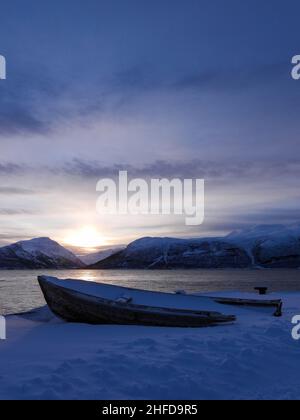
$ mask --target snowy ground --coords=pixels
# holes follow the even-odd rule
[[[7,341],[0,341],[0,399],[300,399],[300,341],[294,341],[291,336],[291,318],[300,312],[300,293],[284,293],[285,311],[284,316],[278,319],[263,311],[238,309],[231,311],[239,316],[236,325],[199,329],[177,329],[119,326],[96,326],[68,324],[57,319],[48,312],[47,308],[26,316],[12,316],[7,318]]]

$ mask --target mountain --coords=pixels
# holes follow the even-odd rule
[[[105,250],[79,258],[56,242],[48,238],[39,238],[20,242],[0,248],[0,269],[66,269],[75,268],[108,269],[164,269],[197,268],[249,268],[253,267],[270,268],[300,268],[300,224],[294,225],[258,225],[245,230],[235,231],[225,237],[217,238],[187,239],[161,238],[143,238],[133,242],[124,249],[113,249]]]
[[[233,232],[225,237],[219,238],[193,239],[153,238],[142,238],[128,245],[126,249],[103,260],[89,267],[93,269],[161,269],[194,268],[300,268],[300,225],[259,225],[248,229]]]
[[[84,265],[75,255],[54,241],[48,238],[37,238],[27,241],[23,241],[7,246],[0,248],[0,269],[33,269],[46,268],[59,269],[63,268],[66,269],[83,267]]]
[[[236,231],[227,236],[226,239],[237,246],[242,247],[248,254],[251,257],[253,265],[269,268],[300,268],[300,225],[296,224],[297,225],[263,225],[255,226],[249,229],[240,231]]]
[[[89,267],[93,269],[136,269],[201,268],[226,268],[233,267],[244,268],[251,265],[251,261],[246,251],[228,242],[217,239],[184,239],[162,238],[142,238],[130,244],[126,249],[103,260]]]
[[[85,255],[79,257],[82,262],[86,265],[89,265],[94,264],[103,260],[123,250],[125,248],[123,247],[120,247],[116,248],[112,248],[103,250],[89,254]]]

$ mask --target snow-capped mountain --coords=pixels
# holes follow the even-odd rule
[[[263,267],[294,268],[300,267],[300,225],[264,225],[254,226],[253,228],[241,231],[236,231],[227,236],[226,239],[236,245],[245,249],[252,260],[252,264]]]
[[[54,241],[48,238],[39,238],[20,242],[0,248],[0,269],[30,269],[47,268],[62,269],[86,267],[96,269],[139,269],[214,268],[249,268],[253,267],[272,268],[300,268],[300,225],[259,225],[245,230],[235,231],[223,238],[184,239],[164,238],[143,238],[133,242],[124,249],[109,249],[85,256],[80,258]]]
[[[48,238],[37,238],[27,241],[23,241],[7,246],[0,248],[0,269],[27,269],[50,268],[56,269],[65,268],[77,268],[85,266],[74,254],[63,247],[56,242]]]
[[[123,250],[125,248],[123,247],[120,247],[116,248],[112,248],[103,250],[93,253],[81,256],[80,255],[80,259],[84,264],[89,265],[94,264],[103,260]]]
[[[142,238],[132,243],[124,250],[90,267],[91,268],[107,269],[109,268],[146,269],[187,268],[219,268],[236,267],[241,268],[248,267],[251,263],[250,258],[244,250],[226,241],[217,239],[184,239],[162,238]]]
[[[126,249],[91,266],[90,268],[108,269],[133,268],[161,269],[170,268],[238,268],[256,267],[269,268],[300,268],[300,225],[260,225],[246,230],[236,231],[223,238],[189,239],[184,240],[171,238],[144,238],[131,243]]]

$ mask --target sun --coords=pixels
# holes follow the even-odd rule
[[[84,248],[88,248],[92,249],[106,244],[105,238],[93,227],[89,226],[85,226],[69,234],[65,239],[65,243],[70,244],[68,245]]]

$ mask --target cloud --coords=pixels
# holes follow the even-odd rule
[[[180,90],[200,89],[205,91],[214,89],[219,92],[223,90],[227,90],[232,91],[246,89],[254,87],[258,88],[261,84],[265,84],[289,80],[286,76],[289,75],[290,69],[290,65],[289,60],[285,62],[263,63],[250,68],[243,68],[239,67],[235,68],[224,68],[220,66],[217,68],[204,69],[197,72],[190,73],[183,76],[169,85],[171,89]]]
[[[0,162],[0,174],[5,175],[9,175],[22,174],[25,170],[27,167],[24,165],[17,164],[12,162]]]
[[[255,63],[253,66],[232,66],[219,64],[213,67],[209,67],[203,62],[198,64],[199,70],[190,71],[186,70],[181,75],[176,72],[167,73],[157,72],[155,68],[148,63],[133,65],[124,70],[115,73],[103,86],[104,98],[109,94],[119,95],[121,97],[128,98],[131,96],[135,96],[139,93],[143,95],[149,92],[162,91],[172,93],[182,91],[215,91],[219,92],[224,91],[237,91],[254,87],[258,87],[262,84],[267,84],[287,80],[291,69],[289,60],[285,61],[280,61]]]
[[[58,168],[59,171],[68,175],[77,176],[85,178],[111,177],[117,176],[120,170],[127,170],[131,171],[134,168],[130,165],[117,165],[117,164],[110,166],[101,165],[98,161],[89,161],[78,159],[74,159],[73,161],[67,162],[60,168]],[[54,169],[55,173],[58,169]]]
[[[8,216],[25,215],[35,215],[36,213],[34,212],[22,209],[10,209],[0,208],[0,215],[3,216]]]
[[[35,116],[35,112],[33,110],[22,108],[21,106],[14,104],[9,104],[6,108],[1,110],[0,119],[0,135],[14,135],[20,133],[25,134],[32,133],[39,134],[43,134],[48,131],[49,127],[44,121],[40,120]]]
[[[85,178],[93,178],[114,177],[118,176],[119,171],[126,170],[130,177],[155,178],[202,178],[206,179],[239,178],[247,178],[251,181],[257,179],[265,179],[274,177],[293,176],[300,176],[300,160],[296,159],[282,162],[265,160],[257,161],[241,161],[235,162],[227,161],[211,161],[193,160],[168,162],[164,160],[159,160],[147,165],[139,167],[129,164],[114,164],[110,166],[101,164],[100,162],[76,159],[65,163],[62,167],[53,169],[54,172],[60,172],[69,175]],[[277,170],[280,166],[280,171]]]
[[[54,124],[57,105],[53,106],[64,90],[61,85],[61,82],[50,77],[48,73],[40,66],[30,68],[26,68],[23,64],[19,65],[13,62],[10,67],[7,80],[0,84],[0,136],[13,136],[17,134],[27,135],[32,134],[47,134],[52,128]]]
[[[9,245],[16,242],[28,240],[32,239],[32,236],[30,235],[24,235],[9,233],[4,233],[0,234],[0,247],[3,246]]]
[[[112,78],[111,83],[112,87],[116,90],[127,90],[127,89],[136,91],[137,90],[147,90],[151,88],[156,88],[161,85],[161,81],[153,77],[153,73],[154,69],[148,62],[144,64],[134,65],[122,71],[116,72]]]
[[[0,84],[0,136],[31,135],[45,135],[54,130],[56,126],[80,118],[89,121],[108,113],[120,112],[148,94],[171,95],[183,93],[187,95],[200,91],[240,90],[276,80],[290,71],[289,63],[276,62],[272,64],[262,64],[250,69],[239,67],[235,68],[209,67],[204,65],[197,71],[186,71],[180,75],[177,70],[170,73],[162,71],[145,62],[127,66],[124,70],[114,72],[112,76],[100,78],[95,75],[81,87],[76,86],[72,80],[67,80],[62,77],[51,78],[49,74],[40,67],[33,69],[14,69],[8,80]]]
[[[161,160],[156,160],[146,165],[137,165],[122,163],[104,164],[96,160],[89,160],[76,158],[58,165],[40,165],[38,164],[30,166],[23,164],[15,164],[11,162],[6,162],[0,163],[0,175],[31,176],[38,174],[52,175],[50,177],[60,176],[67,177],[76,177],[88,180],[97,180],[101,178],[114,178],[118,177],[120,171],[127,171],[129,178],[168,178],[195,179],[195,178],[220,181],[233,180],[246,180],[251,183],[264,180],[281,179],[288,177],[292,179],[300,176],[300,159],[292,159],[283,161],[269,160],[247,160],[231,161],[227,159],[221,160],[203,160],[199,159],[171,161]],[[4,186],[0,188],[0,194],[23,195],[34,195],[43,192],[31,189],[8,186]]]
[[[274,207],[267,207],[263,209],[254,211],[247,216],[247,225],[250,226],[264,224],[267,222],[267,224],[283,224],[300,223],[300,218],[299,207],[297,208],[277,207],[274,204]],[[240,228],[245,227],[245,223],[246,222],[242,223]],[[241,220],[243,218],[240,216]],[[244,216],[244,220],[246,219]]]
[[[0,194],[9,195],[33,195],[37,194],[37,192],[33,190],[29,189],[14,187],[0,187]]]

